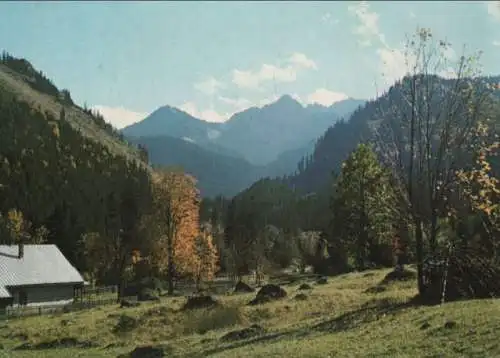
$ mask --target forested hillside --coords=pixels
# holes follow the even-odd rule
[[[171,166],[175,166],[180,168],[197,178],[200,192],[203,197],[213,197],[217,195],[223,195],[231,197],[250,185],[255,181],[263,174],[265,168],[252,165],[244,159],[211,151],[203,148],[186,140],[168,136],[150,136],[127,139],[132,143],[138,144],[146,148],[149,154],[149,159],[152,165],[160,167]]]
[[[341,164],[360,142],[373,142],[380,153],[386,149],[386,144],[392,140],[392,133],[403,124],[403,116],[409,114],[401,112],[407,109],[404,104],[407,99],[402,96],[408,89],[403,82],[399,81],[380,97],[367,103],[362,107],[358,108],[348,119],[337,122],[331,127],[318,139],[313,154],[304,158],[299,167],[299,173],[287,180],[291,186],[305,193],[315,192],[318,188],[324,186],[331,178],[332,173],[339,173]],[[451,89],[455,82],[432,76],[428,81],[432,81],[435,88]],[[500,83],[500,76],[494,77],[481,77],[475,80],[478,87]],[[435,90],[434,97],[434,106],[439,106],[444,97],[439,98],[440,94]],[[391,131],[385,126],[390,122]],[[409,141],[409,138],[402,138],[403,141]],[[496,92],[495,96],[500,98]]]
[[[138,157],[136,150],[108,134],[96,125],[92,116],[69,104],[60,105],[54,93],[38,93],[28,88],[8,71],[1,67],[0,72],[0,213],[6,214],[11,210],[17,210],[33,226],[28,230],[33,234],[42,227],[46,230],[45,235],[49,242],[56,243],[78,268],[85,268],[83,248],[80,241],[82,234],[90,231],[105,232],[111,229],[110,218],[116,210],[126,215],[120,208],[125,200],[132,204],[127,210],[138,210],[149,201],[148,168]]]
[[[26,61],[4,55],[0,71],[0,242],[9,244],[30,243],[52,243],[57,245],[68,259],[91,281],[98,284],[118,284],[123,292],[124,283],[141,274],[146,262],[148,272],[158,275],[167,273],[172,283],[173,273],[202,277],[211,277],[212,271],[206,271],[216,260],[215,256],[204,257],[214,251],[210,235],[199,231],[199,197],[196,180],[177,170],[169,169],[152,170],[147,163],[147,152],[125,142],[114,129],[102,123],[102,117],[92,111],[80,108],[69,101],[69,90],[65,101],[61,101],[57,88]],[[205,265],[200,266],[201,254],[196,249],[207,248],[202,251]],[[175,259],[177,264],[175,270],[170,270]],[[173,229],[176,236],[169,234]]]

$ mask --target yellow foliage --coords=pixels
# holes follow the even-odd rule
[[[496,142],[489,145],[485,145],[479,152],[477,162],[478,168],[466,172],[462,170],[457,172],[457,177],[461,186],[462,192],[469,201],[473,209],[484,214],[487,217],[489,225],[495,230],[500,230],[500,212],[498,202],[500,202],[500,181],[495,177],[491,175],[491,166],[486,157],[496,155],[495,151],[500,148],[499,143]],[[484,127],[480,127],[480,131],[484,131]]]
[[[7,214],[7,227],[9,231],[12,238],[16,241],[20,241],[21,238],[24,231],[25,222],[24,217],[22,212],[15,209],[10,209]]]
[[[149,229],[154,232],[154,247],[151,258],[153,265],[161,271],[165,271],[168,264],[168,244],[170,239],[173,245],[173,256],[176,271],[185,274],[195,274],[198,260],[195,251],[195,240],[199,235],[199,206],[200,202],[199,193],[195,185],[195,178],[180,172],[167,171],[153,173],[152,188],[154,204],[154,213],[149,219]]]

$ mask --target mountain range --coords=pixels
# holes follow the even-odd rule
[[[329,127],[316,143],[314,151],[302,169],[295,175],[289,177],[286,181],[288,185],[304,193],[318,193],[331,182],[331,173],[340,171],[342,163],[356,147],[360,142],[367,142],[372,144],[376,152],[382,157],[382,153],[386,148],[385,144],[393,140],[393,133],[400,131],[404,123],[397,112],[389,110],[390,106],[407,109],[406,100],[402,94],[404,79],[395,83],[388,91],[377,98],[366,102],[364,106],[355,110],[347,120],[337,121],[333,126]],[[443,105],[446,92],[453,91],[457,81],[450,79],[446,79],[435,76],[430,82],[438,89],[433,93],[435,106]],[[491,95],[492,103],[497,106],[490,124],[496,128],[496,133],[500,133],[500,91],[493,91]],[[500,87],[500,76],[476,77],[474,85],[480,92],[484,86],[490,86],[495,85]],[[500,168],[500,162],[497,157],[492,161],[494,169]],[[433,113],[439,113],[437,109]]]
[[[168,106],[160,107],[143,120],[122,129],[122,134],[132,143],[145,147],[149,151],[150,160],[153,165],[181,166],[188,172],[198,178],[200,190],[204,196],[224,195],[231,196],[242,190],[259,178],[268,177],[278,177],[294,173],[301,158],[312,153],[317,139],[331,126],[339,120],[350,115],[352,111],[364,104],[365,100],[349,99],[338,102],[330,106],[312,105],[304,106],[287,94],[274,102],[262,107],[253,107],[235,114],[225,123],[212,123],[196,118],[181,110]]]

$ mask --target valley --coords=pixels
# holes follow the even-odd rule
[[[7,49],[0,55],[0,357],[393,357],[494,357],[500,354],[497,336],[500,288],[500,76],[497,69],[500,10],[496,1],[451,6],[447,3],[375,3],[360,2],[302,3],[91,3],[0,3],[0,40]],[[473,24],[474,31],[465,28],[463,18]],[[433,23],[432,29],[414,24]],[[461,53],[456,43],[466,41]],[[408,42],[400,46],[404,31]]]
[[[212,197],[219,195],[233,196],[257,180],[266,177],[276,178],[294,174],[300,160],[312,154],[317,138],[326,130],[344,117],[348,119],[352,111],[366,103],[361,100],[348,99],[326,107],[318,105],[305,107],[289,96],[283,96],[275,102],[260,108],[252,108],[235,114],[225,123],[211,123],[193,117],[178,109],[167,106],[158,109],[141,121],[125,128],[121,131],[129,141],[137,145],[143,145],[149,152],[151,164],[163,166],[180,166],[198,179],[202,195]]]

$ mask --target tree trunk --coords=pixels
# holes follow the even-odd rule
[[[415,240],[416,248],[417,270],[417,277],[418,291],[420,296],[423,296],[425,293],[425,289],[423,273],[423,238],[422,223],[420,219],[415,219],[414,224],[415,222]]]
[[[167,266],[167,275],[168,291],[168,295],[171,296],[174,294],[174,284],[173,280],[174,276],[174,262],[173,245],[173,241],[171,235],[169,235],[167,242],[168,247],[167,248],[167,256],[168,254],[167,261],[168,259]]]
[[[437,248],[437,244],[438,224],[438,217],[437,213],[433,212],[432,215],[431,219],[431,223],[429,239],[429,244],[430,254],[433,255],[436,253]]]

